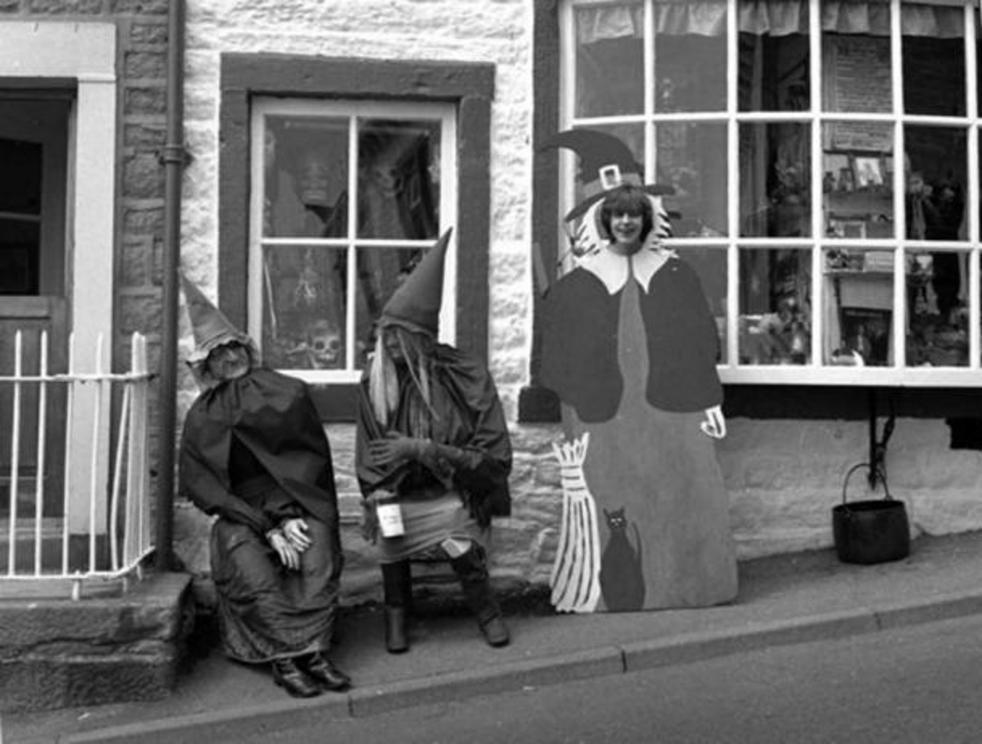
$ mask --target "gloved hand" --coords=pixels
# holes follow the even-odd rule
[[[302,553],[312,546],[312,541],[307,532],[309,528],[306,522],[301,518],[292,518],[284,520],[279,527],[288,541],[299,553]]]
[[[300,553],[289,541],[280,529],[276,528],[266,533],[267,540],[278,556],[282,564],[289,569],[296,570],[300,568]]]
[[[369,454],[375,464],[384,466],[406,460],[418,460],[428,442],[425,440],[408,437],[398,432],[389,431],[384,439],[373,439],[368,444]]]

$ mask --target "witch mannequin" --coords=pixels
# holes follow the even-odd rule
[[[356,440],[356,469],[366,508],[366,533],[376,539],[383,578],[386,648],[393,653],[408,651],[407,615],[411,607],[411,558],[434,554],[450,562],[485,640],[494,647],[509,643],[509,634],[489,581],[487,555],[491,518],[510,514],[509,476],[513,454],[503,412],[492,378],[481,362],[437,339],[448,231],[428,252],[386,303],[379,319],[377,345],[362,382]]]
[[[304,382],[260,366],[256,347],[248,336],[238,331],[195,285],[182,277],[184,293],[197,347],[188,362],[201,390],[185,419],[180,451],[180,492],[207,514],[215,515],[210,544],[211,569],[217,595],[217,610],[223,646],[229,658],[249,664],[271,664],[274,682],[293,697],[312,697],[326,690],[340,691],[350,687],[350,678],[328,659],[338,610],[339,579],[343,563],[332,461],[329,445]]]
[[[577,130],[558,134],[552,144],[578,151],[583,174],[598,174],[587,185],[587,199],[567,216],[577,227],[577,265],[550,286],[542,302],[544,317],[542,383],[559,394],[566,443],[557,446],[565,492],[559,549],[552,577],[554,605],[563,612],[624,611],[715,605],[732,601],[737,596],[737,571],[729,518],[729,502],[715,454],[715,440],[726,435],[721,386],[716,369],[719,340],[696,272],[660,242],[671,231],[660,197],[665,188],[643,185],[633,157],[621,141],[603,133]]]

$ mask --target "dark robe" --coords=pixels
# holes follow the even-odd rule
[[[264,368],[257,368],[240,378],[222,383],[200,394],[185,418],[180,454],[180,492],[206,513],[219,516],[213,528],[211,546],[212,573],[218,597],[218,613],[227,654],[242,661],[257,662],[329,649],[338,600],[338,586],[343,560],[340,544],[336,495],[330,447],[304,382]],[[302,517],[308,522],[313,545],[301,554],[301,571],[286,570],[264,535],[286,517]]]
[[[431,357],[431,404],[437,416],[436,420],[421,411],[423,404],[415,385],[408,381],[400,385],[400,400],[394,421],[388,428],[412,437],[418,436],[410,422],[421,415],[428,420],[428,431],[421,432],[436,445],[427,449],[423,462],[411,461],[379,466],[371,462],[367,449],[369,440],[384,438],[386,431],[376,419],[369,399],[367,376],[361,383],[356,450],[356,469],[362,492],[366,496],[379,489],[389,490],[399,495],[417,494],[421,492],[445,493],[452,490],[457,492],[480,525],[487,526],[492,516],[507,516],[511,513],[508,480],[512,459],[511,445],[504,416],[493,380],[484,366],[453,347],[436,344]]]
[[[605,421],[614,417],[623,393],[624,379],[618,363],[619,310],[624,288],[611,295],[602,281],[585,268],[576,268],[555,284],[543,300],[544,326],[541,376],[543,384],[555,391],[564,402],[572,406],[584,423]],[[646,399],[651,405],[666,411],[689,412],[707,409],[722,403],[722,390],[715,367],[719,352],[717,331],[695,271],[681,259],[671,258],[651,278],[647,292],[639,295],[640,312],[644,324],[649,364],[646,383]]]

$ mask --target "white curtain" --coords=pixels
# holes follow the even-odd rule
[[[580,44],[627,37],[641,38],[643,34],[643,5],[639,2],[592,3],[575,8],[577,39]],[[725,32],[727,4],[721,1],[689,2],[678,0],[660,0],[655,3],[655,26],[658,34],[719,36]],[[777,36],[808,32],[808,0],[746,0],[739,3],[739,30],[753,34]],[[890,4],[882,0],[830,0],[822,3],[821,27],[824,31],[847,34],[890,35]],[[964,32],[962,5],[933,2],[903,3],[901,24],[903,35],[941,38],[961,38]]]

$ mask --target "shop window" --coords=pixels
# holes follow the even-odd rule
[[[719,367],[724,383],[975,387],[980,366],[982,315],[979,287],[979,216],[981,164],[968,165],[979,149],[979,89],[968,90],[969,62],[979,68],[978,9],[966,0],[915,3],[896,0],[769,0],[712,0],[700,4],[660,0],[568,0],[559,6],[560,57],[559,128],[592,128],[616,134],[630,146],[648,182],[671,185],[676,192],[665,200],[673,219],[672,247],[716,256],[696,267],[714,304],[723,344]],[[582,197],[573,167],[560,157],[558,213],[564,214]]]

